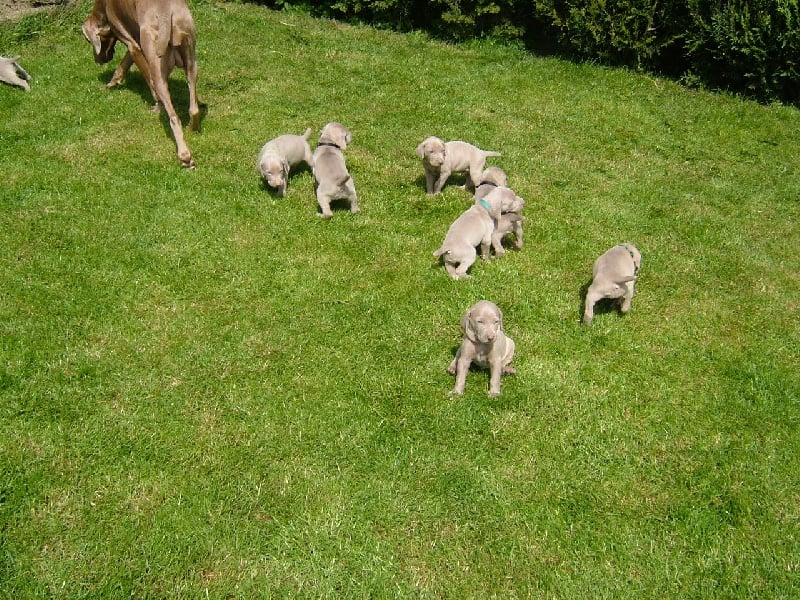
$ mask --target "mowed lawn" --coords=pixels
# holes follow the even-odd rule
[[[235,3],[191,2],[198,32],[199,94],[206,111],[201,133],[186,133],[198,168],[181,170],[165,117],[149,113],[149,89],[135,69],[119,90],[102,90],[117,63],[97,67],[79,29],[91,4],[0,25],[0,55],[16,55],[32,76],[31,91],[0,87],[0,598],[800,598],[800,145],[800,111],[685,88],[654,76],[539,57],[488,42],[463,46]],[[416,146],[428,135],[465,140],[503,155],[493,159],[526,202],[525,245],[496,260],[475,262],[468,280],[452,281],[433,257],[449,226],[473,202],[456,175],[438,196],[427,196]],[[313,128],[312,143],[329,120],[343,122],[354,134],[345,156],[359,194],[359,215],[340,204],[331,220],[319,219],[309,170],[296,172],[283,199],[264,189],[254,167],[258,151],[269,138]],[[504,312],[506,333],[516,342],[515,376],[503,377],[501,397],[488,398],[488,373],[472,370],[463,397],[450,397],[453,379],[445,372],[461,339],[460,316],[476,300],[492,299]],[[629,315],[603,305],[589,328],[579,323],[595,257],[626,240],[643,252],[636,295]],[[188,124],[185,74],[176,70],[170,85],[180,117]]]

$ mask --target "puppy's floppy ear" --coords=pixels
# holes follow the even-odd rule
[[[475,342],[477,341],[475,335],[474,330],[471,323],[472,313],[471,315],[471,309],[465,312],[461,318],[461,322],[462,330],[464,334],[470,341]]]
[[[503,315],[502,311],[498,306],[497,308],[497,315],[499,319],[499,330],[503,332]]]
[[[421,142],[417,147],[415,152],[420,158],[424,158],[425,154],[425,142]]]

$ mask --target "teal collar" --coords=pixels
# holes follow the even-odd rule
[[[486,212],[491,212],[491,208],[489,204],[485,199],[481,198],[479,201],[480,205],[488,211]]]

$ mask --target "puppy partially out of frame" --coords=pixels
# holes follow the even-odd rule
[[[493,302],[481,300],[468,309],[461,318],[463,337],[461,344],[447,371],[456,378],[452,394],[461,396],[464,392],[467,374],[472,363],[482,368],[489,368],[490,374],[489,398],[500,396],[500,382],[502,374],[514,374],[516,370],[509,366],[514,357],[515,343],[503,331],[503,313]]]
[[[593,269],[593,280],[587,291],[583,321],[585,325],[591,324],[594,316],[594,306],[600,300],[606,298],[619,299],[621,313],[627,313],[630,309],[633,296],[635,283],[641,263],[641,255],[636,246],[630,243],[626,243],[612,247],[595,261]]]
[[[344,157],[343,151],[351,141],[352,137],[351,133],[343,124],[336,122],[330,122],[322,129],[317,147],[313,155],[313,165],[312,169],[317,200],[321,211],[320,217],[329,218],[333,215],[330,206],[332,201],[342,199],[350,201],[350,213],[358,213],[359,209],[354,182],[347,169]]]
[[[311,168],[312,166],[312,154],[307,140],[312,130],[311,128],[307,128],[303,135],[285,134],[277,137],[265,143],[261,149],[257,161],[257,168],[262,178],[267,185],[275,189],[280,197],[285,197],[289,173],[294,168],[304,161]]]
[[[28,83],[32,77],[17,63],[20,57],[16,56],[11,58],[7,58],[0,56],[0,81],[13,86],[18,86],[26,91],[30,91],[30,87]]]

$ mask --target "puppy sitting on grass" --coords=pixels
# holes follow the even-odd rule
[[[503,316],[501,310],[493,303],[485,299],[476,303],[465,312],[461,319],[463,339],[454,359],[448,368],[448,372],[456,377],[455,386],[451,394],[460,395],[464,393],[466,379],[471,363],[490,370],[490,378],[489,397],[496,397],[500,395],[500,379],[503,374],[515,374],[515,369],[509,367],[514,355],[515,345],[512,339],[505,335],[503,329]]]
[[[641,255],[637,247],[629,242],[612,247],[595,261],[593,269],[593,279],[586,294],[583,324],[590,325],[594,316],[594,305],[600,300],[606,298],[619,299],[621,313],[627,313],[630,309],[633,296],[635,283],[641,263]]]

